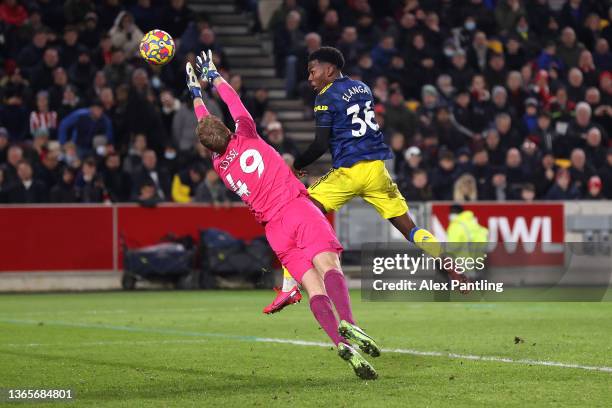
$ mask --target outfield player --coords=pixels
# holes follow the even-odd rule
[[[332,169],[311,186],[308,190],[311,200],[322,212],[335,211],[358,195],[375,208],[382,218],[386,219],[403,234],[405,238],[430,255],[441,256],[441,248],[436,238],[428,231],[415,225],[408,213],[408,205],[385,167],[384,160],[393,158],[392,152],[383,140],[383,135],[375,119],[372,91],[364,82],[353,80],[341,73],[344,63],[343,53],[332,47],[323,47],[309,55],[308,79],[317,94],[314,107],[316,126],[315,140],[304,153],[295,159],[294,168],[298,172],[315,161],[329,149],[332,155]],[[264,309],[264,313],[274,313],[300,299],[298,284],[287,271],[288,266],[284,265],[283,287],[272,303]],[[464,277],[448,270],[450,277],[464,281]]]
[[[278,153],[257,134],[256,125],[235,91],[217,72],[210,52],[197,57],[197,66],[200,79],[209,81],[215,86],[220,96],[227,105],[236,125],[236,132],[232,134],[219,118],[209,114],[203,101],[199,82],[193,67],[190,63],[186,64],[187,84],[194,101],[194,108],[198,121],[196,132],[201,143],[212,151],[213,166],[227,187],[232,190],[246,203],[258,222],[264,225],[266,236],[272,248],[282,263],[288,267],[294,279],[304,287],[309,294],[311,311],[316,319],[337,347],[338,354],[351,365],[357,375],[364,379],[375,379],[377,374],[374,368],[349,344],[350,340],[373,357],[380,355],[380,350],[373,339],[354,324],[349,295],[339,258],[342,248],[331,226],[324,216],[308,198],[307,191]],[[339,324],[334,311],[334,307],[341,320]]]

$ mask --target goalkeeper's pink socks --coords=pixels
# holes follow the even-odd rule
[[[310,307],[313,314],[316,319],[334,343],[336,345],[345,341],[338,333],[338,328],[339,324],[333,311],[331,302],[329,297],[325,295],[316,295],[310,298]]]
[[[352,324],[355,324],[353,317],[348,289],[344,275],[340,270],[332,269],[325,273],[324,278],[324,282],[327,293],[333,303],[338,314],[341,320],[344,320]]]

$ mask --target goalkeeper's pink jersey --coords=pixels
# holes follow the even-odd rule
[[[277,151],[264,141],[257,133],[254,122],[250,116],[240,116],[235,119],[236,125],[236,131],[233,135],[224,154],[213,153],[213,167],[228,188],[233,191],[246,203],[258,222],[263,223],[269,222],[277,212],[295,198],[308,195],[306,188],[293,174]]]

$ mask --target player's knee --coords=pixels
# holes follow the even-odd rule
[[[307,292],[310,298],[317,295],[327,295],[324,283],[319,274],[315,269],[309,269],[304,275],[302,279],[302,286]]]
[[[341,271],[341,267],[339,258],[338,254],[334,252],[329,251],[317,254],[313,259],[313,264],[322,276],[329,270],[334,269]]]

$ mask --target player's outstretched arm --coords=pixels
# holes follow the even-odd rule
[[[236,92],[222,77],[218,72],[212,58],[212,52],[209,50],[208,52],[202,51],[201,55],[196,57],[196,68],[202,80],[205,80],[213,84],[216,88],[221,98],[226,104],[234,121],[237,121],[238,118],[247,118],[252,121],[253,120],[250,114],[241,101],[239,96]]]
[[[202,92],[200,84],[198,78],[194,69],[191,63],[187,61],[186,68],[186,77],[187,85],[189,92],[193,99],[194,111],[198,120],[198,121],[205,117],[209,115],[209,113],[204,103],[202,96]]]
[[[329,140],[331,133],[331,127],[316,127],[315,135],[315,139],[312,144],[308,147],[306,151],[299,155],[294,162],[294,168],[297,170],[301,170],[315,161],[327,151],[329,144]]]

